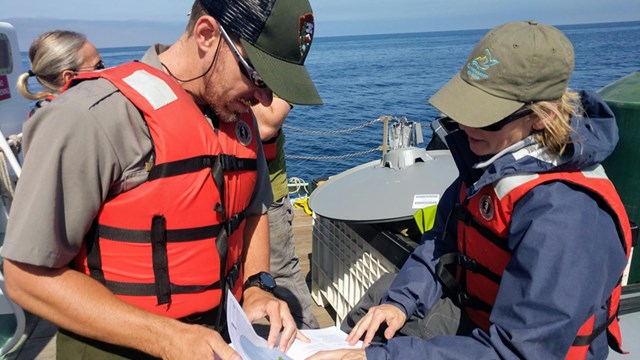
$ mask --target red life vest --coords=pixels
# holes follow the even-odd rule
[[[72,82],[98,77],[108,79],[140,110],[150,131],[155,153],[155,162],[146,181],[133,189],[119,194],[104,203],[75,263],[76,268],[101,282],[122,300],[156,314],[176,318],[210,310],[219,305],[228,286],[239,300],[241,295],[244,212],[250,201],[256,181],[257,138],[252,115],[246,113],[238,122],[220,122],[216,133],[199,108],[177,82],[156,68],[135,62],[102,71],[78,75]]]
[[[49,103],[54,100],[55,96],[53,95],[47,95],[45,98],[38,100],[28,114],[27,119],[28,120],[34,115],[36,111],[45,106]]]
[[[507,244],[512,211],[518,200],[534,187],[541,184],[556,181],[561,181],[580,186],[588,192],[603,199],[617,224],[618,231],[628,259],[631,247],[631,234],[630,225],[624,206],[615,189],[600,166],[592,170],[583,172],[560,172],[507,177],[499,181],[493,186],[485,186],[472,197],[466,199],[466,189],[463,184],[460,194],[461,205],[458,209],[458,253],[443,255],[438,266],[438,274],[445,288],[457,304],[464,308],[470,319],[487,332],[490,325],[489,317],[499,289],[501,277],[511,257]],[[593,314],[580,328],[574,342],[567,355],[566,359],[585,359],[590,343],[606,329],[603,325],[599,332]],[[621,336],[617,316],[621,291],[620,283],[613,291],[609,300],[609,323],[606,327],[610,347],[621,353]],[[455,277],[446,267],[455,263]]]
[[[267,140],[263,141],[262,142],[263,150],[265,157],[267,161],[275,160],[277,155],[277,143],[278,139],[281,135],[282,131],[283,130],[279,129],[276,135]]]

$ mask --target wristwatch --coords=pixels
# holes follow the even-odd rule
[[[261,288],[263,290],[271,293],[275,290],[276,286],[276,281],[270,273],[264,271],[250,276],[243,285],[243,291],[250,287],[256,286]]]

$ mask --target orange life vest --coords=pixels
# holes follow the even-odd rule
[[[264,154],[267,161],[275,160],[276,159],[277,151],[277,143],[278,139],[281,135],[282,130],[280,129],[279,129],[276,135],[267,140],[263,141],[262,140],[262,145]]]
[[[198,107],[178,83],[156,68],[135,62],[102,71],[78,75],[73,82],[99,77],[109,80],[140,110],[149,129],[154,147],[155,161],[146,181],[133,189],[119,194],[104,203],[75,263],[78,269],[101,282],[122,300],[156,314],[176,318],[210,310],[219,305],[226,294],[227,286],[239,300],[241,293],[244,212],[250,201],[256,181],[257,138],[252,115],[246,113],[238,122],[220,122],[216,132]]]
[[[28,121],[35,113],[35,112],[47,104],[54,100],[55,97],[52,95],[47,95],[45,98],[38,100],[28,114],[27,119]]]
[[[472,197],[467,199],[464,184],[460,193],[460,201],[462,205],[458,207],[458,253],[444,254],[437,269],[444,288],[448,290],[455,302],[463,308],[472,321],[487,331],[490,325],[489,317],[499,289],[502,274],[511,258],[507,243],[512,212],[517,201],[535,186],[554,181],[562,181],[580,186],[588,192],[604,200],[616,222],[620,238],[629,259],[631,245],[631,232],[630,225],[624,206],[615,189],[600,166],[592,170],[583,172],[560,172],[507,177],[502,179],[492,186],[485,186]],[[607,328],[609,344],[614,350],[621,352],[621,336],[617,316],[621,291],[620,283],[613,291],[609,300],[608,325],[598,327],[595,323],[595,315],[591,316],[578,331],[574,342],[567,355],[566,359],[585,359],[591,342]],[[455,276],[446,266],[455,263]]]

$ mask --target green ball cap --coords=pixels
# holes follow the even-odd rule
[[[496,27],[483,37],[471,53],[461,71],[433,96],[428,100],[434,107],[460,124],[475,128],[487,126],[497,122],[529,103],[560,99],[565,92],[574,66],[574,53],[572,44],[564,34],[554,27],[531,21],[509,23]]]
[[[242,45],[255,69],[269,88],[279,97],[293,104],[310,105],[319,105],[323,103],[313,82],[304,66],[304,62],[311,47],[315,30],[315,24],[309,0],[199,0],[204,8],[231,33],[239,37]]]
[[[254,44],[249,43],[246,39],[241,39],[242,44],[256,70],[274,93],[291,103],[306,105],[319,105],[323,103],[312,80],[304,66],[304,62],[310,49],[315,29],[314,19],[309,2],[305,0],[276,0],[269,16],[262,31]]]

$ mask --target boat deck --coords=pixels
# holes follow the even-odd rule
[[[25,333],[21,342],[22,344],[6,356],[6,360],[51,360],[56,358],[55,353],[55,336],[57,329],[54,325],[45,320],[27,313],[27,323]],[[295,216],[293,227],[297,250],[302,270],[306,277],[308,286],[310,286],[310,260],[312,245],[312,218],[301,209],[295,208]],[[335,312],[329,307],[325,308],[320,306],[314,306],[314,312],[321,327],[327,327],[335,324]]]

